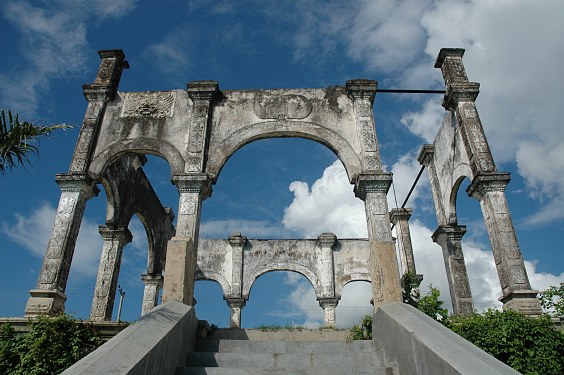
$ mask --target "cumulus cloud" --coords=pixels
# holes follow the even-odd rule
[[[291,189],[294,193],[294,200],[286,210],[283,221],[285,226],[306,236],[312,236],[332,228],[339,228],[339,237],[358,237],[366,233],[362,228],[366,227],[362,201],[357,209],[350,209],[351,192],[344,188],[349,184],[343,167],[338,161],[326,168],[322,176],[309,188],[305,182],[292,182]],[[473,296],[475,309],[479,311],[502,306],[497,299],[502,295],[492,253],[488,246],[474,241],[472,236],[462,242],[469,281]],[[433,242],[431,238],[433,231],[419,219],[411,219],[410,227],[417,273],[425,275],[421,290],[422,294],[428,293],[430,285],[439,289],[446,307],[452,310],[452,305],[441,247]],[[371,307],[367,305],[372,293],[371,286],[367,283],[351,283],[344,289],[342,299],[337,308],[337,323],[340,328],[358,322],[361,316],[370,312]],[[288,303],[302,313],[302,317],[309,327],[322,323],[322,310],[314,307],[316,303],[313,288],[305,281],[289,280],[295,284],[287,299]],[[542,290],[551,285],[559,284],[564,278],[564,273],[558,275],[536,272],[535,262],[527,261],[525,263],[532,287]],[[410,165],[404,154],[395,165]],[[347,213],[339,215],[331,216],[332,211]]]
[[[22,246],[32,254],[41,258],[43,257],[49,240],[56,213],[56,209],[52,206],[48,204],[44,204],[27,216],[16,214],[14,223],[1,222],[1,230],[10,240]],[[102,239],[98,232],[98,225],[91,221],[85,218],[82,223],[79,233],[75,249],[72,266],[72,273],[78,275],[89,277],[97,274],[102,246]]]

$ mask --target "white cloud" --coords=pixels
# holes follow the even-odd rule
[[[444,109],[437,100],[429,100],[423,104],[423,108],[417,112],[408,112],[403,115],[400,122],[409,129],[414,134],[422,138],[427,143],[432,143],[438,131],[444,117],[446,113]]]
[[[294,200],[286,210],[283,222],[286,227],[310,237],[324,231],[334,231],[337,227],[344,234],[339,237],[351,236],[360,232],[359,227],[351,227],[350,223],[360,223],[365,229],[365,214],[362,208],[349,209],[350,191],[344,188],[348,183],[344,169],[340,163],[336,162],[325,169],[323,175],[313,185],[310,192],[305,182],[293,182],[290,187],[295,195]],[[474,242],[471,238],[462,242],[469,281],[473,296],[475,309],[479,311],[500,306],[498,299],[502,294],[491,250],[487,246]],[[431,238],[433,231],[418,219],[411,219],[410,227],[417,272],[425,276],[421,289],[422,294],[428,293],[430,284],[439,289],[446,307],[452,310],[452,306],[441,247],[433,242]],[[352,283],[349,290],[346,286],[337,309],[337,323],[341,328],[358,322],[360,317],[370,311],[365,301],[370,300],[371,286],[367,283]],[[300,281],[288,296],[288,303],[295,309],[302,312],[307,324],[322,323],[322,310],[315,309],[316,302],[313,288],[306,282]],[[559,284],[564,278],[564,273],[558,275],[536,272],[534,262],[525,261],[526,267],[533,288],[544,289],[550,285]],[[410,170],[406,157],[402,156],[395,165],[402,166]],[[333,217],[331,211],[343,213]],[[294,282],[293,277],[288,282]]]
[[[48,243],[55,217],[56,209],[48,204],[44,204],[28,216],[17,214],[15,216],[15,223],[1,222],[1,230],[9,239],[23,247],[37,257],[43,257]],[[102,240],[98,230],[98,225],[84,217],[79,233],[75,249],[71,270],[73,274],[89,277],[97,274],[102,246]]]
[[[393,185],[388,193],[388,206],[390,210],[396,206],[396,197],[397,199],[397,206],[400,208],[414,183],[417,176],[421,169],[421,166],[416,158],[416,154],[412,153],[408,153],[399,157],[396,163],[393,164],[391,170],[393,174]],[[428,184],[421,180],[426,176],[422,175],[416,186],[414,188],[406,205],[407,208],[414,208],[416,205],[416,200],[422,191],[428,190]],[[394,195],[394,190],[395,188],[395,198]]]
[[[23,57],[18,67],[9,73],[0,74],[0,83],[4,89],[0,92],[0,100],[6,107],[30,117],[34,116],[39,106],[39,93],[48,89],[52,79],[79,75],[85,72],[87,59],[86,54],[88,47],[87,34],[89,23],[111,17],[118,17],[127,13],[133,6],[136,1],[126,0],[114,1],[98,0],[85,5],[79,2],[57,1],[38,7],[27,1],[9,1],[4,4],[1,10],[5,19],[14,26],[21,37],[20,52]]]

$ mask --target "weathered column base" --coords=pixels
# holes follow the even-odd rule
[[[35,317],[39,315],[57,315],[64,312],[64,304],[66,300],[66,295],[58,290],[53,290],[33,289],[29,291],[31,297],[28,299],[25,311],[25,317]]]
[[[371,269],[373,296],[373,304],[376,310],[380,305],[393,302],[402,302],[402,296],[399,272],[397,265],[395,247],[393,241],[385,241],[371,240],[370,269]]]
[[[191,238],[178,237],[174,237],[167,243],[167,253],[165,269],[165,277],[162,298],[163,303],[174,300],[190,306],[195,306],[194,295],[194,286],[196,263],[196,257],[194,244]]]
[[[324,312],[324,328],[336,328],[336,315],[335,310],[340,298],[336,297],[322,297],[318,298],[319,306],[323,308]]]
[[[141,316],[142,315],[146,314],[158,305],[158,297],[159,291],[163,285],[163,281],[164,277],[159,274],[142,274],[141,279],[144,284],[144,291]]]
[[[230,317],[229,328],[241,328],[241,313],[242,309],[246,304],[246,300],[243,298],[224,298],[228,303],[230,310]]]
[[[518,290],[511,292],[510,291],[508,295],[498,298],[503,304],[503,311],[511,310],[516,311],[522,314],[530,316],[538,316],[542,315],[542,309],[540,301],[537,297],[538,291],[530,290]]]

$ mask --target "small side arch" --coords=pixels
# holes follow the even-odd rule
[[[221,274],[213,271],[205,270],[198,269],[195,274],[195,281],[202,280],[207,280],[217,282],[222,288],[224,296],[229,296],[231,293],[231,286],[227,279]]]
[[[351,182],[355,180],[357,175],[361,173],[362,169],[362,165],[360,157],[347,140],[337,133],[332,130],[317,123],[301,121],[268,121],[251,124],[243,127],[234,132],[229,134],[222,140],[214,146],[214,150],[210,150],[206,171],[216,179],[226,162],[237,150],[254,141],[262,139],[275,138],[287,138],[291,137],[308,139],[322,144],[335,153],[337,157],[341,160],[347,172],[348,177]]]
[[[343,282],[337,282],[335,285],[335,294],[338,296],[342,296],[342,292],[345,286],[350,283],[359,281],[363,281],[371,283],[371,278],[369,274],[361,273],[358,273],[354,274],[349,274],[350,278],[347,278],[347,280]]]
[[[162,140],[146,138],[137,138],[135,139],[121,140],[113,143],[105,149],[96,155],[90,164],[89,173],[92,178],[98,180],[106,168],[123,155],[127,153],[148,154],[159,156],[165,159],[169,163],[172,176],[173,175],[184,173],[184,168],[185,164],[181,153],[171,144]]]
[[[463,182],[467,177],[466,175],[460,175],[455,181],[451,189],[449,198],[448,211],[445,216],[446,216],[449,225],[458,224],[457,209],[457,198],[459,189]]]
[[[261,276],[266,273],[276,271],[290,271],[298,273],[305,277],[311,284],[315,291],[316,297],[321,297],[321,284],[319,279],[315,273],[306,267],[298,264],[278,263],[273,263],[266,267],[263,267],[252,271],[249,275],[245,275],[242,292],[243,298],[248,299],[250,294],[250,291],[255,281]]]

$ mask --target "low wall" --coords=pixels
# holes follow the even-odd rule
[[[441,374],[445,375],[466,374],[474,374],[478,375],[489,374],[509,374],[514,375],[519,373],[432,319],[413,307],[403,303],[391,303],[380,307],[374,316],[373,329],[374,342],[377,349],[383,348],[387,365],[397,365],[400,374],[405,375]]]
[[[64,375],[109,374],[129,374],[133,375],[150,374],[174,374],[177,366],[184,366],[188,351],[194,348],[198,322],[193,308],[175,301],[170,301],[159,306],[143,316],[99,348],[63,372]]]

